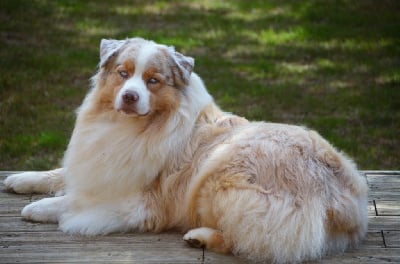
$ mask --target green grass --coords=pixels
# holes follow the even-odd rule
[[[74,123],[74,109],[78,107],[87,91],[90,76],[96,71],[98,60],[98,49],[101,38],[122,38],[140,36],[174,46],[179,50],[196,58],[196,70],[203,78],[218,104],[224,109],[247,117],[252,120],[264,120],[304,125],[317,130],[335,145],[353,157],[361,169],[400,169],[400,2],[395,0],[373,1],[328,0],[217,1],[206,0],[186,1],[135,1],[127,0],[113,1],[103,0],[89,1],[57,0],[1,0],[0,8],[0,170],[48,169],[57,166],[67,145]]]

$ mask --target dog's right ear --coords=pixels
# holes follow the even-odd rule
[[[100,68],[104,66],[109,60],[117,55],[121,47],[125,44],[127,40],[121,40],[107,39],[103,39],[101,40],[100,49],[100,62],[99,66]]]

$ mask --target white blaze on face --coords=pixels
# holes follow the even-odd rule
[[[150,43],[141,47],[135,62],[135,70],[134,75],[125,82],[123,86],[118,93],[115,103],[115,108],[119,111],[121,110],[126,113],[130,113],[130,111],[127,111],[126,96],[137,99],[129,108],[133,112],[139,115],[146,115],[151,111],[150,100],[151,95],[143,78],[143,74],[150,59],[157,51],[156,44]]]

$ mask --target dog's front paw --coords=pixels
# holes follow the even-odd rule
[[[24,207],[21,213],[22,216],[27,220],[38,222],[50,222],[54,223],[58,222],[60,214],[65,208],[64,200],[64,196],[60,197],[46,198],[32,203]]]
[[[23,172],[25,173],[21,173],[8,176],[4,181],[4,184],[7,190],[22,194],[33,193],[35,190],[35,186],[37,182],[37,172]]]

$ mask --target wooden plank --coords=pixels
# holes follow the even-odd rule
[[[389,230],[400,230],[400,220],[398,216],[369,216],[368,230],[370,231]]]
[[[394,171],[378,170],[363,170],[365,171],[361,171],[359,172],[363,173],[368,176],[369,175],[400,175],[400,171]]]
[[[1,182],[0,185],[0,217],[5,216],[20,216],[21,211],[24,207],[32,202],[45,198],[45,197],[49,197],[48,195],[36,194],[16,194],[11,192],[7,192],[4,187],[4,186]]]
[[[381,263],[399,263],[400,259],[400,249],[393,249],[381,248],[369,249],[361,248],[354,250],[350,250],[341,255],[328,256],[318,261],[310,261],[304,263],[311,264],[318,263],[329,264],[346,263],[344,264],[351,263],[358,263],[363,264],[368,263],[372,264]]]
[[[24,206],[32,201],[47,197],[43,195],[21,195],[5,192],[2,181],[9,172],[0,172],[0,263],[41,263],[45,262],[98,263],[130,263],[134,262],[149,263],[247,263],[245,260],[228,255],[222,255],[207,251],[189,248],[182,240],[182,234],[174,233],[150,234],[151,233],[142,234],[130,233],[90,237],[70,235],[60,232],[55,224],[46,224],[23,221],[20,215],[20,211]],[[369,219],[369,231],[359,250],[349,250],[341,256],[334,256],[325,258],[317,263],[400,263],[400,223],[399,206],[400,196],[399,187],[400,172],[376,171],[365,172],[371,188],[368,207]],[[376,217],[375,210],[379,213]]]
[[[381,231],[369,231],[366,236],[363,240],[361,246],[359,247],[364,248],[384,248],[385,246],[383,238],[382,233]]]
[[[129,245],[138,241],[145,243],[152,243],[155,241],[159,241],[166,240],[170,241],[177,240],[180,244],[181,240],[182,234],[174,233],[164,233],[158,234],[144,233],[146,234],[138,233],[115,234],[104,236],[83,236],[66,234],[59,231],[42,231],[44,232],[26,231],[27,232],[19,231],[17,232],[2,232],[0,235],[0,239],[3,245],[11,246],[12,245],[19,245],[22,240],[24,244],[29,244],[40,245],[48,243],[52,244],[55,243],[64,244],[89,243],[104,243],[117,246],[126,244]],[[382,234],[379,230],[375,232],[368,232],[366,237],[362,243],[362,248],[383,248],[384,246]],[[394,234],[388,233],[389,236]]]
[[[145,243],[151,243],[163,241],[166,242],[173,241],[183,245],[182,234],[171,232],[167,232],[158,234],[148,233],[122,233],[100,236],[88,236],[68,234],[57,230],[55,231],[38,232],[32,231],[28,231],[24,232],[20,231],[16,232],[11,232],[7,231],[0,233],[1,242],[11,245],[12,244],[17,244],[21,242],[33,244],[56,243],[68,244],[79,243],[95,243],[103,241],[106,243],[121,244],[128,244],[130,245],[139,241]]]
[[[375,191],[371,190],[369,193],[369,199],[376,200],[396,201],[400,201],[400,193],[398,192],[384,191]]]
[[[385,183],[393,183],[397,184],[400,183],[400,175],[380,175],[374,174],[376,175],[367,175],[367,179],[369,184],[378,183],[380,182]]]
[[[74,236],[58,232],[29,232],[29,234],[38,239],[38,241],[34,241],[26,236],[27,233],[25,233],[17,239],[18,233],[9,234],[2,235],[3,241],[1,241],[2,246],[7,249],[7,252],[22,251],[29,251],[33,249],[45,251],[55,249],[69,249],[79,247],[85,247],[85,250],[97,250],[99,247],[113,249],[117,250],[122,247],[132,247],[144,250],[150,245],[155,248],[160,247],[167,249],[186,248],[186,244],[182,239],[182,235],[177,233],[169,233],[157,234],[145,233],[143,234],[133,233],[118,237],[109,236],[85,237]],[[46,239],[48,235],[50,239]],[[59,238],[56,237],[58,233]]]
[[[46,252],[39,249],[33,249],[33,252],[27,252],[23,251],[16,253],[3,254],[0,248],[1,263],[10,263],[14,262],[23,263],[22,259],[29,259],[29,263],[50,262],[56,263],[57,262],[83,262],[100,263],[108,262],[117,263],[122,263],[139,261],[141,263],[233,263],[248,263],[240,258],[235,258],[231,256],[217,254],[206,251],[204,261],[202,256],[198,256],[189,260],[188,256],[185,257],[174,255],[174,260],[171,262],[171,257],[166,248],[156,248],[156,250],[150,253],[134,247],[124,248],[117,250],[106,248],[101,248],[101,245],[97,246],[103,250],[91,250],[96,245],[91,245],[86,247],[72,248],[68,248],[68,251],[60,250],[57,248],[49,248]],[[368,249],[366,252],[361,249],[355,252],[347,252],[340,256],[327,257],[319,261],[306,263],[398,263],[400,260],[400,254],[399,249],[390,249],[384,248],[382,249]],[[202,250],[188,249],[193,252]]]
[[[174,233],[165,233],[159,234],[139,233],[116,234],[105,236],[94,236],[90,237],[75,235],[69,235],[57,231],[53,232],[8,232],[0,234],[1,246],[8,250],[0,250],[0,259],[2,259],[2,253],[7,256],[4,260],[12,260],[16,257],[28,258],[33,262],[40,262],[44,260],[54,262],[61,262],[65,261],[72,262],[94,262],[94,259],[88,258],[84,258],[88,255],[98,258],[102,261],[113,263],[128,261],[137,261],[147,263],[204,263],[203,258],[203,250],[190,248],[182,241],[182,234]],[[241,263],[243,262],[232,256],[218,255],[210,256],[209,259],[220,258],[228,263]],[[105,248],[108,255],[102,255],[97,251],[104,251]],[[127,257],[126,252],[131,252]],[[224,263],[218,260],[217,263]],[[176,253],[179,257],[174,257]],[[109,259],[109,255],[114,256]],[[160,251],[169,253],[160,253]],[[70,255],[68,252],[74,252]]]
[[[0,205],[0,217],[4,217],[11,216],[15,217],[20,216],[21,212],[21,211],[20,207],[24,206],[21,204],[20,206],[16,207],[12,205],[6,206],[8,205]]]
[[[367,264],[396,263],[400,263],[400,257],[397,255],[398,253],[394,256],[390,255],[387,256],[383,254],[377,255],[373,255],[377,253],[375,252],[369,252],[369,254],[365,253],[346,253],[341,256],[337,256],[329,258],[325,258],[319,261],[313,262],[306,262],[308,263],[335,264],[339,263],[344,264]]]
[[[4,185],[2,181],[0,183],[0,204],[8,203],[8,200],[25,200],[29,201],[31,197],[31,195],[29,194],[24,194],[24,195],[13,193],[15,192],[10,192],[6,190]],[[4,200],[8,199],[7,200],[7,201]]]
[[[385,243],[388,248],[400,248],[400,230],[393,230],[389,231],[384,231],[383,234],[384,235]]]
[[[23,220],[22,217],[15,217],[9,216],[11,217],[1,217],[0,220],[0,232],[9,231],[15,232],[18,231],[23,232],[32,231],[39,232],[54,231],[58,230],[58,226],[56,224],[44,223],[39,223],[27,221]]]
[[[368,203],[368,215],[370,216],[374,216],[378,215],[376,213],[377,211],[375,205],[375,201],[373,200],[369,200]]]
[[[388,257],[393,256],[399,258],[400,258],[400,248],[365,248],[361,247],[361,248],[349,250],[350,251],[345,252],[345,254],[352,255],[362,255],[367,256],[384,257]]]
[[[388,182],[373,182],[375,183],[370,183],[369,186],[371,192],[376,191],[386,191],[400,193],[400,184],[396,183]]]
[[[390,201],[400,201],[400,172],[397,171],[390,174],[387,172],[380,173],[376,172],[372,174],[367,174],[367,178],[369,185],[370,190],[369,191],[369,199],[377,201],[383,201],[381,200]]]
[[[23,207],[34,201],[36,201],[49,196],[48,195],[38,194],[18,194],[11,192],[7,191],[4,186],[3,181],[0,181],[0,217],[5,216],[20,216],[20,213]]]
[[[231,255],[225,255],[216,253],[206,250],[205,249],[204,256],[205,254],[203,263],[206,264],[212,264],[216,263],[221,264],[240,264],[251,263],[251,262],[245,259],[238,257],[239,256],[234,257]]]
[[[377,200],[375,201],[376,209],[377,211],[379,216],[386,216],[384,215],[391,216],[400,216],[400,202],[398,201],[389,201]]]
[[[22,251],[11,253],[6,253],[2,254],[2,250],[0,248],[0,263],[203,263],[202,250],[187,249],[191,251],[183,253],[179,251],[155,247],[152,246],[152,250],[141,248],[137,249],[133,247],[116,250],[98,247],[96,250],[91,250],[86,247],[78,247],[65,250],[54,248],[44,251],[38,249],[34,249],[31,251]]]
[[[143,261],[147,263],[167,262],[174,263],[202,263],[203,251],[200,249],[194,249],[187,246],[182,240],[182,235],[175,233],[152,234],[148,233],[144,234],[133,234],[133,233],[104,236],[96,236],[90,237],[64,234],[59,231],[52,231],[50,232],[27,232],[23,233],[11,232],[6,232],[1,234],[0,258],[0,263],[20,262],[20,260],[28,260],[33,263],[46,262],[97,262],[97,260],[110,263],[119,262],[139,262]]]

